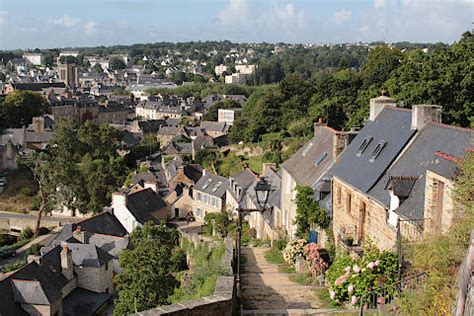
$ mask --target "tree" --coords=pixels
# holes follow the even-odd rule
[[[296,236],[300,238],[304,238],[307,234],[309,230],[312,225],[316,225],[324,229],[329,228],[330,220],[326,209],[321,208],[316,200],[313,199],[314,191],[311,187],[305,186],[297,186],[296,191],[297,189],[296,199],[297,209],[295,218],[294,223],[297,227]]]
[[[32,118],[38,116],[48,113],[49,109],[49,106],[46,100],[38,93],[27,91],[13,91],[7,95],[3,103],[0,103],[0,113],[3,117],[5,121],[5,125],[9,127],[21,127],[29,124],[32,122]]]
[[[38,186],[38,195],[40,200],[35,230],[35,234],[38,234],[41,223],[41,219],[44,213],[50,212],[55,204],[56,195],[55,176],[54,170],[51,166],[50,160],[46,153],[36,152],[31,152],[27,154],[18,156],[18,163],[25,166],[30,169]]]
[[[115,305],[114,315],[121,315],[129,314],[153,308],[159,305],[168,304],[170,296],[178,285],[178,283],[171,271],[172,266],[169,259],[173,256],[173,249],[178,245],[178,236],[176,230],[162,226],[154,226],[152,222],[148,222],[142,227],[136,228],[132,234],[130,241],[129,248],[123,251],[119,257],[119,264],[123,271],[116,276],[118,298]]]
[[[109,64],[110,69],[114,70],[119,69],[124,69],[126,68],[126,64],[125,63],[121,58],[114,57],[110,59]]]

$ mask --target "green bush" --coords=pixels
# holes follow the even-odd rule
[[[29,226],[26,226],[22,231],[20,234],[19,239],[21,241],[29,240],[29,239],[33,237],[34,234],[32,230]]]
[[[177,272],[182,271],[188,269],[186,258],[186,254],[184,250],[180,248],[177,248],[173,253],[170,259],[170,267],[172,272]]]
[[[38,255],[40,250],[42,246],[41,246],[38,244],[33,244],[26,252],[27,257],[29,255]]]
[[[40,205],[41,201],[40,197],[38,196],[40,195],[35,195],[32,200],[32,204],[31,206],[32,210],[39,210]]]
[[[27,187],[23,187],[23,189],[22,187],[19,193],[23,196],[28,197],[35,195],[34,194],[34,193],[32,189]]]

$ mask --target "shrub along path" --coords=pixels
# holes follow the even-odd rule
[[[297,315],[331,313],[339,311],[332,308],[326,309],[322,307],[324,303],[319,298],[314,287],[296,283],[289,279],[288,274],[279,271],[279,266],[268,262],[265,258],[265,253],[269,248],[243,248],[242,252],[246,259],[245,263],[242,268],[242,291],[244,314],[249,315]]]

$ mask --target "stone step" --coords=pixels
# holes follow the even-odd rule
[[[272,316],[287,315],[291,316],[308,315],[331,315],[335,314],[344,315],[357,315],[359,311],[355,310],[351,310],[329,309],[270,309],[266,310],[244,310],[243,315],[268,316]]]

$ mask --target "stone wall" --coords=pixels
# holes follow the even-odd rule
[[[217,280],[214,295],[183,303],[162,306],[149,310],[138,313],[135,315],[147,315],[194,316],[227,316],[236,315],[237,307],[236,290],[233,272],[233,263],[234,241],[230,238],[226,238],[224,241],[226,249],[223,259],[223,267],[228,270],[225,272],[230,276],[219,276]],[[180,231],[183,236],[196,246],[202,242],[200,236],[194,233],[188,233]]]

